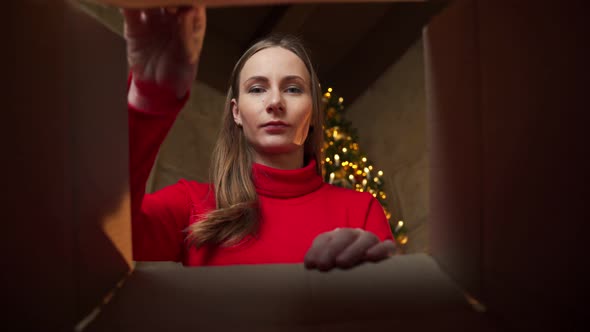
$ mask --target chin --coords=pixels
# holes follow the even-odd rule
[[[279,154],[292,153],[296,151],[301,147],[291,142],[270,142],[265,144],[258,144],[257,149],[260,153],[269,154]]]
[[[259,150],[260,153],[269,154],[286,154],[294,152],[296,150],[292,148],[294,147],[278,146],[268,146],[264,147],[261,147]]]

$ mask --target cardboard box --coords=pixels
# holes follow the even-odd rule
[[[96,307],[117,282],[125,276],[132,267],[128,194],[128,167],[126,91],[127,70],[124,41],[66,1],[20,1],[10,4],[5,29],[10,46],[5,59],[4,118],[2,143],[5,194],[2,205],[9,229],[5,237],[3,251],[8,259],[3,262],[2,282],[7,307],[2,324],[9,329],[29,331],[67,331]]]
[[[99,2],[124,8],[139,8],[162,7],[171,7],[183,5],[191,5],[196,3],[200,4],[204,4],[210,7],[233,6],[271,5],[288,4],[322,3],[351,3],[374,2],[388,2],[401,1],[399,0],[324,0],[322,1],[312,0],[232,0],[93,0]],[[410,0],[405,2],[420,2],[424,0]]]
[[[424,35],[432,147],[432,254],[395,257],[380,264],[367,264],[348,271],[337,271],[325,274],[304,270],[301,265],[282,265],[185,268],[165,263],[132,267],[128,201],[125,92],[126,72],[124,41],[63,0],[49,2],[29,0],[9,5],[8,30],[12,48],[6,69],[8,81],[3,138],[6,171],[4,220],[9,227],[2,281],[7,290],[7,323],[19,330],[68,331],[180,330],[191,329],[215,330],[352,331],[380,328],[423,330],[574,329],[582,320],[581,298],[587,282],[579,254],[585,252],[582,223],[588,220],[587,209],[588,160],[586,96],[588,50],[582,46],[585,22],[583,1],[563,5],[526,2],[503,4],[487,1],[456,1],[432,21]],[[486,315],[475,310],[484,306],[463,294],[466,290],[488,307]]]
[[[440,269],[432,258],[423,254],[397,256],[378,264],[366,264],[346,271],[336,270],[326,273],[307,270],[300,264],[289,264],[186,268],[173,263],[160,263],[138,266],[122,288],[116,291],[114,296],[86,331],[179,331],[195,329],[209,331],[351,331],[379,329],[396,329],[454,331],[458,328],[473,331],[490,331],[482,314],[477,312],[469,305],[460,289]]]

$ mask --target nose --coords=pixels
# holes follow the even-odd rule
[[[284,105],[282,95],[278,89],[272,89],[269,98],[268,103],[266,107],[266,111],[270,113],[273,112],[283,112],[284,110]]]

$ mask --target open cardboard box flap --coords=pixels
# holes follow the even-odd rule
[[[178,331],[197,328],[231,330],[246,327],[260,329],[279,330],[302,328],[306,330],[325,329],[345,330],[358,328],[407,326],[412,328],[441,327],[456,328],[456,319],[461,316],[463,328],[468,321],[482,329],[481,318],[468,304],[461,291],[440,269],[432,258],[423,254],[396,256],[377,264],[366,264],[347,271],[337,270],[326,273],[306,270],[301,264],[254,265],[215,267],[186,268],[174,263],[158,263],[140,264],[98,317],[89,327],[88,331],[108,331],[129,330],[152,331]]]
[[[584,254],[585,241],[578,223],[587,219],[587,175],[587,121],[579,115],[587,103],[586,85],[587,47],[571,40],[582,40],[586,17],[581,2],[564,5],[524,2],[456,1],[429,24],[424,40],[426,79],[432,156],[431,161],[431,251],[452,278],[486,302],[493,323],[513,326],[512,330],[575,330],[574,323],[586,323],[582,290],[588,288],[577,253]],[[86,315],[130,268],[131,255],[128,192],[125,44],[121,38],[70,7],[71,0],[55,1],[23,0],[11,3],[8,37],[13,42],[11,66],[6,66],[12,98],[6,98],[8,113],[5,144],[6,165],[4,219],[9,221],[4,279],[7,320],[17,322],[18,330],[67,331]],[[172,264],[140,265],[86,329],[96,331],[141,330],[217,330],[255,326],[269,330],[312,330],[365,331],[377,327],[413,330],[482,330],[465,325],[482,317],[468,307],[457,288],[427,255],[395,257],[380,264],[367,264],[349,271],[323,274],[295,265],[244,266],[186,269]],[[104,2],[121,6],[160,6],[185,2],[160,0]],[[210,5],[238,4],[230,0],[206,3]],[[547,63],[563,65],[560,70],[547,70]],[[247,4],[268,4],[272,1],[252,0]],[[539,240],[549,249],[539,251]],[[552,151],[562,153],[548,158]]]

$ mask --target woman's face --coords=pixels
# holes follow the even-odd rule
[[[274,47],[260,50],[247,60],[242,69],[239,81],[239,100],[232,99],[232,110],[235,122],[243,127],[245,137],[256,153],[260,155],[302,153],[304,143],[308,133],[312,116],[312,100],[310,88],[310,76],[303,61],[296,55],[290,51],[280,47]]]

